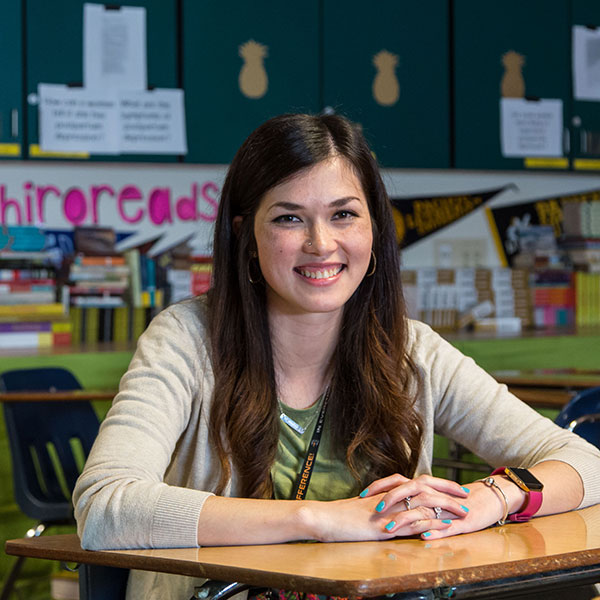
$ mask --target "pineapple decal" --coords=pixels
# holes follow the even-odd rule
[[[523,98],[525,95],[525,82],[522,73],[522,68],[525,64],[525,57],[511,49],[502,56],[502,63],[505,70],[501,82],[501,96],[505,98]]]
[[[373,63],[377,71],[372,88],[373,96],[376,102],[383,106],[392,106],[398,101],[400,93],[400,88],[398,80],[395,73],[395,69],[398,63],[398,56],[386,50],[382,50],[373,56]]]
[[[268,47],[253,40],[250,40],[239,46],[239,55],[244,61],[239,76],[239,87],[242,94],[251,99],[258,99],[262,97],[266,94],[268,87],[268,77],[263,62],[264,58],[268,56]]]

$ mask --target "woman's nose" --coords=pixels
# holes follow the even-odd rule
[[[308,253],[319,254],[323,254],[334,251],[337,247],[337,243],[335,239],[334,232],[330,230],[330,228],[322,224],[317,224],[309,229],[306,243],[305,244],[305,249]]]

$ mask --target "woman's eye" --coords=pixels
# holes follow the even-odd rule
[[[339,211],[334,215],[334,219],[348,219],[357,216],[355,212],[347,210],[341,210],[343,211]]]
[[[275,224],[276,223],[280,223],[284,224],[289,223],[293,223],[300,222],[300,219],[294,215],[280,215],[274,219]]]

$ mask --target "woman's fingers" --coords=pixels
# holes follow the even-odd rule
[[[452,524],[452,520],[448,519],[444,519],[430,518],[431,509],[424,507],[396,513],[391,516],[390,520],[385,526],[385,530],[390,533],[394,533],[398,536],[402,536],[419,534],[423,536],[426,532],[441,531],[448,529]]]
[[[449,480],[428,475],[421,475],[414,479],[410,479],[400,474],[395,474],[375,481],[362,491],[360,497],[366,497],[378,494],[382,492],[393,492],[394,490],[411,482],[417,482],[418,485],[435,489],[435,490],[463,498],[467,497],[469,492],[468,488],[462,487],[457,483]],[[413,495],[417,493],[413,487]]]
[[[383,495],[380,501],[376,506],[375,511],[381,513],[396,510],[401,506],[408,510],[419,506],[438,507],[460,517],[464,516],[469,511],[461,501],[462,498],[458,499],[453,495],[446,493],[442,493],[427,487],[416,480],[412,480],[404,484]],[[463,493],[465,497],[469,494]]]
[[[374,481],[359,494],[362,498],[370,496],[383,492],[388,491],[401,484],[411,480],[410,479],[399,474],[393,474],[393,475]]]

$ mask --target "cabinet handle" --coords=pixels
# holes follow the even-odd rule
[[[19,134],[19,113],[18,109],[11,109],[11,134],[13,138],[17,138]]]
[[[587,154],[588,150],[587,149],[587,137],[588,133],[586,130],[582,130],[580,134],[580,146],[581,154]]]
[[[563,145],[565,154],[569,155],[570,151],[570,129],[567,127],[564,128],[563,137]]]

